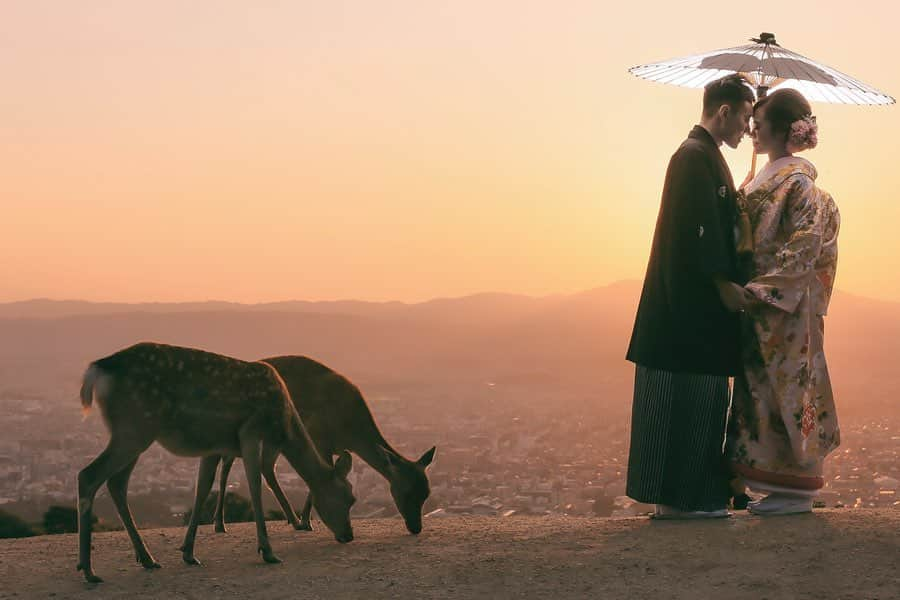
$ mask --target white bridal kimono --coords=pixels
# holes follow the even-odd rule
[[[753,242],[746,289],[762,302],[747,310],[742,327],[743,373],[735,378],[732,412],[726,452],[736,472],[752,486],[754,482],[781,488],[811,491],[823,487],[822,466],[824,457],[839,445],[840,437],[832,390],[823,349],[824,323],[836,271],[839,212],[830,194],[814,186],[817,173],[813,165],[803,158],[788,156],[769,164],[739,193],[738,202],[749,218]]]

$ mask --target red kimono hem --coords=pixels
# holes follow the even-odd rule
[[[775,473],[756,469],[743,464],[731,462],[732,466],[735,472],[746,478],[764,483],[768,483],[785,487],[806,490],[817,490],[823,488],[825,483],[824,477],[807,477]]]

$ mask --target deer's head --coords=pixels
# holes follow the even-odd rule
[[[407,529],[413,534],[419,534],[422,529],[422,508],[430,493],[430,488],[427,476],[425,471],[434,459],[436,448],[432,447],[416,461],[410,461],[384,448],[381,450],[388,464],[390,487],[391,494],[400,513],[404,519]]]
[[[348,451],[342,451],[328,477],[316,482],[315,488],[312,492],[313,504],[319,516],[325,524],[333,533],[337,542],[344,543],[353,541],[353,532],[349,515],[350,509],[356,500],[352,491],[352,487],[347,478],[352,466],[352,459]]]

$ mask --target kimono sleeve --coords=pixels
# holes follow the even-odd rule
[[[817,200],[817,191],[811,179],[804,175],[795,175],[785,180],[774,192],[776,196],[773,200],[783,206],[781,225],[784,229],[783,236],[784,242],[776,251],[775,258],[770,269],[754,278],[744,287],[763,302],[788,313],[793,313],[809,290],[812,278],[816,277],[816,265],[822,246],[822,228],[820,204]]]
[[[813,307],[816,315],[825,316],[831,299],[836,272],[838,252],[837,239],[840,227],[840,215],[838,209],[830,195],[826,193],[823,197],[823,232],[821,248],[815,267],[816,274],[814,283],[819,284],[814,287]]]
[[[665,194],[669,206],[671,221],[668,233],[669,268],[665,272],[670,277],[680,277],[682,273],[690,273],[691,279],[711,283],[715,278],[730,279],[733,268],[733,262],[721,224],[722,199],[717,192],[718,188],[709,157],[700,149],[682,148],[671,158]]]

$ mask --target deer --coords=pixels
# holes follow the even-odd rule
[[[266,563],[281,563],[270,545],[261,502],[260,472],[272,469],[277,457],[282,454],[313,491],[315,508],[338,542],[345,543],[354,539],[348,512],[355,501],[347,476],[352,466],[350,453],[343,452],[335,464],[323,460],[305,429],[281,377],[271,365],[260,362],[249,362],[196,349],[148,342],[142,342],[90,363],[83,376],[80,397],[85,417],[96,402],[110,435],[108,445],[92,462],[78,473],[79,557],[77,568],[90,584],[104,581],[91,568],[91,527],[95,495],[104,482],[133,545],[137,562],[147,569],[161,568],[148,550],[135,525],[127,501],[128,482],[139,456],[155,441],[174,455],[201,457],[197,489],[191,518],[181,550],[184,563],[200,565],[192,551],[202,506],[211,489],[220,457],[242,457],[255,518],[258,552]]]
[[[436,448],[432,447],[415,461],[405,458],[390,445],[382,435],[360,390],[345,377],[319,362],[304,356],[277,356],[260,360],[275,368],[286,384],[295,407],[320,454],[328,461],[339,451],[350,450],[371,466],[389,482],[391,494],[409,532],[418,535],[422,529],[422,507],[431,492],[426,470],[434,459]],[[316,491],[310,489],[299,520],[276,478],[273,466],[271,471],[263,471],[266,481],[281,507],[288,522],[297,530],[311,531],[310,513],[316,499]],[[224,503],[228,476],[235,457],[223,457],[218,498],[214,516],[215,532],[225,534]]]

